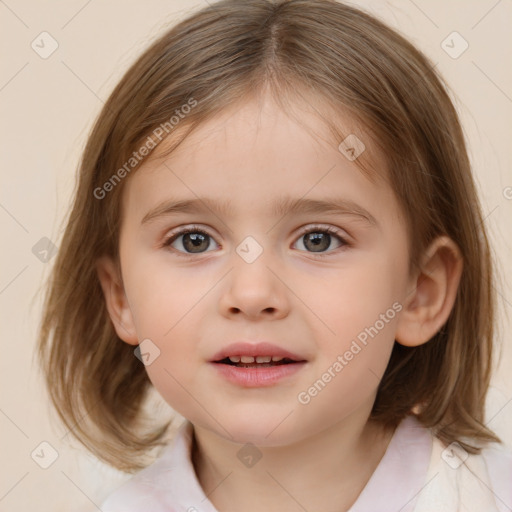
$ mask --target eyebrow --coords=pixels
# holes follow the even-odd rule
[[[343,198],[319,199],[295,198],[286,197],[275,200],[270,206],[272,214],[277,217],[283,217],[288,214],[315,214],[338,215],[348,215],[355,216],[373,226],[377,226],[378,222],[368,211],[353,201]],[[228,216],[233,214],[232,204],[228,201],[218,201],[207,198],[198,198],[194,199],[168,199],[146,213],[141,222],[141,226],[156,219],[183,213],[196,213],[212,211],[220,215]]]

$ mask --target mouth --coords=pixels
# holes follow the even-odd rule
[[[230,356],[213,362],[219,364],[223,364],[240,368],[262,368],[280,366],[302,362],[306,362],[304,360],[300,361],[294,360],[286,357],[276,356],[272,356]]]
[[[285,381],[293,378],[306,364],[306,360],[294,360],[286,357],[278,356],[229,356],[212,362],[213,366],[221,377],[241,388],[260,388],[278,385],[281,381]]]
[[[269,342],[249,342],[241,341],[229,345],[217,352],[210,360],[218,375],[231,383],[243,388],[257,388],[277,385],[281,382],[291,379],[306,366],[307,361],[301,356]]]

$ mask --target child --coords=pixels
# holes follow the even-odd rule
[[[494,318],[493,277],[488,243],[457,113],[430,62],[401,36],[366,13],[333,0],[221,0],[190,16],[155,42],[127,72],[106,103],[92,131],[82,159],[77,192],[49,288],[40,339],[40,349],[51,397],[63,421],[93,453],[119,470],[140,471],[105,500],[102,512],[216,511],[485,512],[512,510],[512,455],[484,422],[484,402],[490,379]],[[174,439],[145,470],[141,457],[163,444],[168,425],[155,425],[149,434],[141,428],[152,416],[141,414],[152,386],[184,420]]]

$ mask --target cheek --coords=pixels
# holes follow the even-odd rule
[[[170,364],[170,354],[165,354],[161,355],[154,363],[146,367],[147,374],[154,387],[167,404],[180,414],[188,418],[200,412],[195,410],[198,403],[202,402],[201,396],[196,390],[192,390],[192,395],[187,391],[190,387],[186,374],[183,370],[183,363],[176,365]]]
[[[198,347],[197,324],[197,318],[190,314],[184,317],[180,313],[176,321],[172,321],[170,326],[167,322],[162,324],[167,334],[156,335],[152,338],[159,351],[158,355],[151,364],[146,366],[146,371],[154,387],[169,405],[179,413],[190,418],[202,411],[197,410],[198,403],[204,403],[204,390],[200,384],[202,375],[201,360]],[[150,331],[152,327],[148,321],[146,330]],[[154,330],[161,332],[161,326],[157,328],[153,326]]]
[[[199,363],[198,346],[198,315],[202,315],[203,299],[212,285],[206,277],[190,271],[186,272],[178,267],[172,267],[165,261],[147,260],[133,258],[126,260],[126,265],[130,272],[126,272],[125,286],[129,300],[135,326],[139,339],[150,339],[156,347],[157,357],[146,367],[146,371],[155,388],[168,404],[181,414],[194,415],[194,402],[187,390],[193,390],[194,394],[199,394],[195,387],[195,380],[197,376],[192,368]]]
[[[322,322],[317,321],[319,338],[326,337],[336,340],[335,348],[339,349],[349,340],[356,338],[360,333],[377,322],[382,331],[383,336],[393,337],[394,320],[399,306],[393,307],[403,295],[402,290],[405,276],[404,271],[405,265],[392,253],[383,252],[379,253],[355,253],[347,264],[331,272],[327,279],[323,280],[320,285],[313,279],[306,281],[302,279],[295,282],[302,282],[304,287],[299,293],[308,298],[308,307]],[[384,315],[385,326],[381,325],[381,316]]]
[[[394,341],[398,316],[402,308],[399,301],[405,266],[399,255],[384,251],[356,255],[345,268],[340,268],[317,292],[308,294],[312,304],[311,308],[324,322],[317,322],[314,336],[318,341],[319,354],[316,381],[310,382],[314,399],[305,388],[307,395],[317,404],[310,409],[328,414],[330,404],[337,404],[344,410],[355,408],[363,399],[371,397],[376,391],[389,360]]]
[[[195,315],[200,308],[200,303],[214,282],[212,276],[201,275],[193,271],[186,271],[163,261],[145,261],[141,258],[140,262],[133,266],[125,285],[130,301],[130,305],[137,332],[144,337],[168,339],[177,330],[183,329],[185,324],[183,320]]]
[[[341,416],[346,416],[365,403],[372,402],[388,363],[394,343],[394,336],[400,304],[396,303],[382,309],[376,305],[372,305],[372,309],[368,309],[368,303],[362,303],[360,312],[352,302],[351,307],[339,314],[332,324],[336,330],[337,336],[324,336],[324,342],[315,367],[315,375],[302,390],[302,394],[296,397],[313,423],[316,417],[325,416],[335,420]]]

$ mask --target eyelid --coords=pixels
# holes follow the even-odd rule
[[[188,253],[177,250],[171,247],[171,244],[181,236],[191,232],[196,233],[200,233],[210,237],[213,241],[215,237],[206,229],[198,225],[192,225],[190,226],[179,227],[173,230],[164,237],[164,241],[160,244],[162,248],[166,248],[170,250],[175,254],[185,257],[199,256],[207,253],[212,251],[207,251],[203,253]]]
[[[327,225],[317,224],[309,224],[305,227],[301,228],[300,232],[298,236],[302,236],[311,232],[320,231],[327,232],[332,235],[336,235],[346,243],[349,241],[345,239],[350,237],[347,231],[343,230],[343,229]],[[346,236],[342,235],[345,234]]]
[[[316,258],[327,258],[331,256],[336,255],[341,251],[349,247],[352,247],[353,243],[351,239],[352,237],[343,229],[331,226],[318,224],[308,224],[307,227],[303,228],[296,237],[297,241],[306,234],[313,232],[325,232],[332,236],[336,237],[341,243],[340,247],[326,252],[317,252],[319,253],[305,251],[301,251],[308,255],[312,255]]]

